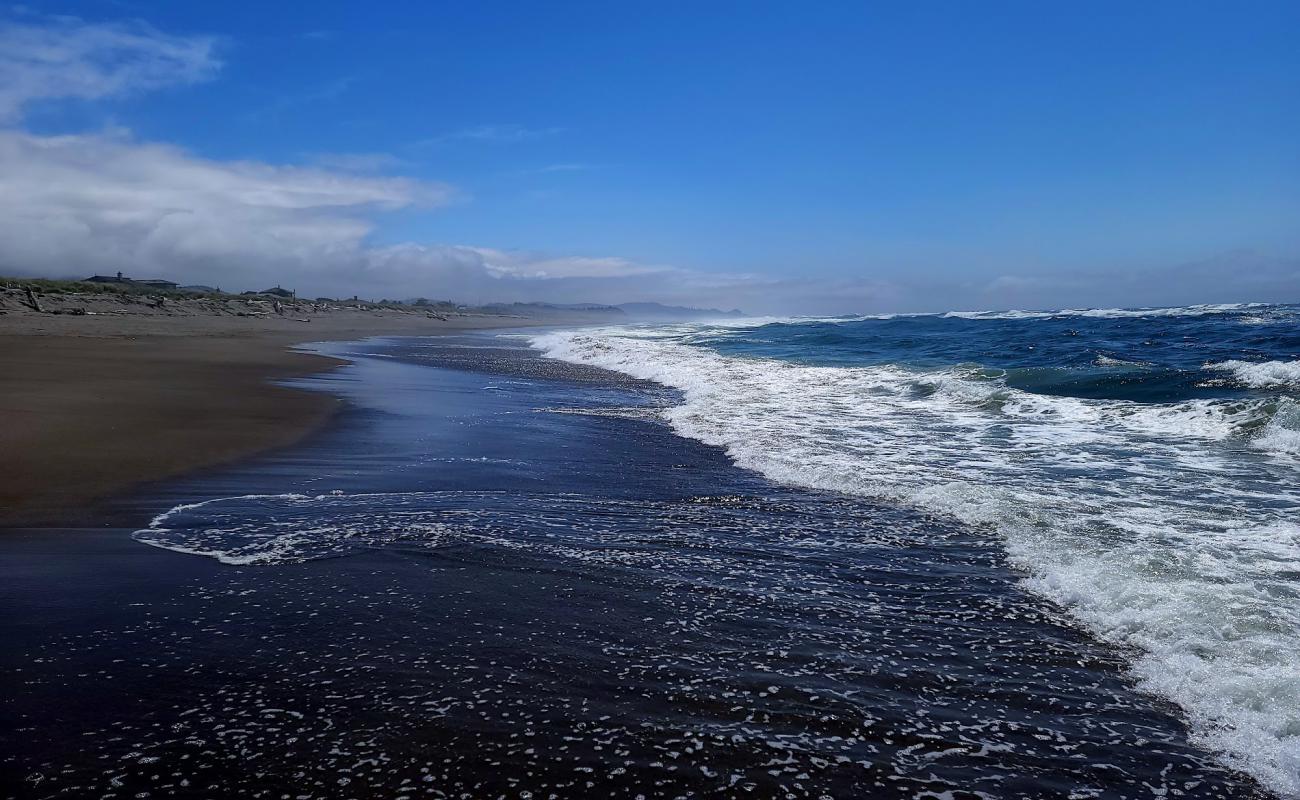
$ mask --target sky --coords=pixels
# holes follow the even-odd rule
[[[1300,302],[1300,2],[753,2],[429,3],[56,1],[0,7],[0,274],[72,277],[114,271],[240,290],[285,285],[307,295],[563,302],[654,301],[772,314]]]

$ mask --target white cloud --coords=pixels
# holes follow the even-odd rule
[[[747,274],[702,272],[614,257],[559,255],[458,244],[374,244],[372,232],[383,213],[420,207],[436,208],[454,197],[453,189],[436,183],[336,169],[205,159],[170,145],[136,141],[122,132],[54,136],[0,129],[0,273],[77,277],[115,271],[239,289],[281,284],[311,295],[393,297],[429,296],[463,301],[619,302],[648,299],[680,304],[743,308],[750,312],[853,313],[873,311],[1151,304],[1293,297],[1299,289],[1296,263],[1241,254],[1169,270],[1137,270],[1108,276],[1014,274],[967,283],[933,280],[915,275],[835,281],[814,277],[777,279]],[[1218,275],[1237,275],[1229,293]],[[1186,293],[1169,289],[1186,283]]]
[[[346,172],[369,173],[385,172],[408,166],[408,162],[392,154],[380,152],[370,153],[318,153],[308,154],[307,159],[313,164],[322,168]]]
[[[257,288],[277,282],[309,293],[401,297],[424,295],[468,301],[601,298],[611,301],[637,296],[664,280],[681,286],[700,279],[695,273],[613,257],[562,256],[461,245],[404,243],[377,247],[369,241],[376,217],[384,212],[421,206],[435,207],[450,201],[454,191],[442,184],[317,167],[278,166],[259,162],[207,160],[170,145],[136,141],[123,132],[46,137],[16,130],[0,130],[0,272],[75,277],[116,271],[233,288]]]
[[[463,245],[408,243],[378,246],[370,241],[378,217],[387,211],[448,203],[454,190],[442,184],[380,174],[405,165],[401,160],[384,153],[339,153],[310,155],[311,167],[206,159],[169,144],[136,141],[124,130],[46,137],[11,127],[0,129],[0,272],[74,277],[117,271],[237,289],[280,283],[311,293],[400,297],[422,295],[476,302],[499,300],[616,301],[654,296],[670,300],[691,289],[726,287],[735,280],[614,257],[564,256]],[[18,122],[32,101],[102,99],[203,80],[219,69],[212,38],[168,36],[144,24],[92,24],[69,18],[0,22],[0,124]],[[556,135],[563,129],[502,124],[467,127],[430,140],[426,144],[466,141],[512,143]],[[333,99],[352,86],[347,76],[295,97],[282,98],[279,106]],[[565,163],[543,167],[542,172],[576,171],[588,165]]]
[[[252,280],[263,269],[290,270],[302,276],[319,263],[324,268],[362,259],[373,213],[418,205],[434,206],[446,202],[452,191],[446,186],[403,178],[363,176],[313,168],[287,167],[254,162],[223,162],[199,158],[172,146],[136,142],[120,134],[45,137],[12,130],[0,132],[0,262],[12,270],[58,274],[114,269],[174,275],[185,280]]]
[[[491,124],[470,127],[418,141],[415,146],[435,146],[459,140],[477,141],[497,143],[513,143],[557,135],[565,130],[560,127],[530,128],[517,124]]]
[[[258,121],[266,120],[275,121],[284,115],[290,114],[303,107],[321,103],[335,102],[348,93],[358,81],[357,76],[346,75],[311,86],[296,92],[281,95],[265,107],[246,110],[245,115],[247,119]]]
[[[215,41],[210,37],[182,37],[162,33],[144,24],[89,24],[73,18],[59,18],[32,23],[0,20],[0,122],[12,122],[21,118],[25,106],[37,99],[98,99],[171,86],[189,84],[210,78],[221,66],[214,53]]]
[[[489,248],[474,248],[475,252],[480,256],[487,271],[495,277],[536,279],[577,278],[618,278],[675,272],[671,267],[638,264],[627,259],[615,257],[551,257],[541,254],[502,251]]]

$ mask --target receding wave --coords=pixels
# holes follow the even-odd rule
[[[725,448],[737,464],[786,484],[851,493],[921,507],[998,530],[1031,589],[1059,602],[1104,640],[1136,648],[1132,670],[1144,688],[1182,704],[1201,742],[1283,794],[1300,794],[1300,523],[1300,485],[1296,473],[1300,445],[1300,409],[1290,396],[1195,400],[1164,404],[1051,396],[1017,391],[976,368],[914,371],[897,366],[819,367],[759,358],[736,358],[640,332],[632,338],[611,330],[539,335],[533,343],[551,357],[607,368],[678,388],[685,397],[664,415],[680,434]]]
[[[1113,671],[1119,662],[1018,591],[989,531],[844,495],[765,487],[762,494],[622,499],[560,493],[461,491],[247,495],[177,506],[135,536],[154,546],[216,558],[248,570],[378,550],[403,552],[417,583],[381,583],[382,593],[338,597],[339,588],[375,585],[327,581],[321,591],[306,588],[329,571],[287,569],[273,580],[236,581],[225,593],[199,593],[214,602],[211,619],[233,621],[218,595],[260,593],[251,607],[264,610],[269,596],[291,624],[266,628],[258,646],[282,671],[284,655],[300,651],[298,616],[364,601],[366,626],[346,625],[305,684],[327,704],[291,726],[265,716],[268,695],[260,684],[205,693],[184,704],[217,728],[215,738],[239,749],[230,757],[267,763],[319,740],[324,766],[384,759],[394,732],[419,731],[417,750],[434,741],[439,763],[401,755],[371,777],[391,790],[363,795],[400,797],[415,767],[458,795],[483,797],[481,765],[520,759],[534,773],[530,785],[577,791],[616,756],[630,774],[614,796],[654,785],[656,794],[877,796],[932,797],[1038,796],[1042,785],[1083,787],[1075,796],[1217,796],[1245,782],[1209,766],[1166,715],[1137,700]],[[129,733],[122,749],[141,761],[183,753],[176,741],[198,742],[204,728],[164,724]],[[332,747],[340,699],[383,710],[384,736],[353,736]],[[406,648],[366,661],[394,670],[384,682],[357,668],[355,654],[400,639]],[[135,627],[165,654],[193,650],[169,628]],[[514,590],[535,585],[550,605],[500,609]],[[431,640],[427,618],[446,615],[448,624]],[[292,675],[281,686],[298,698],[301,687]],[[418,687],[413,670],[442,678]],[[186,615],[185,630],[211,629]],[[377,601],[394,613],[375,617]]]
[[[758,537],[794,553],[859,548],[874,552],[882,546],[914,544],[919,537],[952,538],[954,531],[928,531],[915,521],[896,520],[889,533],[851,540],[840,535],[846,516],[868,528],[878,510],[859,503],[828,504],[824,499],[789,496],[768,498],[705,495],[677,500],[627,500],[558,493],[525,494],[500,491],[433,491],[421,492],[239,495],[177,506],[155,517],[147,528],[134,532],[135,540],[164,549],[206,556],[234,566],[287,564],[349,555],[370,550],[409,548],[426,551],[481,545],[538,552],[611,565],[645,565],[656,571],[675,563],[680,572],[697,568],[721,580],[732,567],[718,558],[721,551],[739,545],[749,548]],[[753,574],[736,574],[752,584]]]

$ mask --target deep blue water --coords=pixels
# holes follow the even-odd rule
[[[1004,381],[1010,388],[1063,396],[1169,402],[1205,397],[1248,397],[1257,394],[1256,388],[1229,375],[1204,370],[1206,365],[1238,360],[1249,362],[1294,362],[1300,359],[1300,306],[1252,306],[1199,314],[1193,309],[1144,315],[1139,312],[1076,314],[1012,314],[973,316],[924,315],[832,321],[791,322],[713,332],[707,346],[727,355],[764,357],[824,366],[899,364],[930,370],[969,363]]]

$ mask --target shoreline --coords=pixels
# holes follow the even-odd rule
[[[144,485],[227,464],[300,442],[327,424],[344,402],[337,397],[281,385],[284,380],[325,372],[345,361],[292,349],[297,345],[387,335],[430,335],[463,330],[517,327],[547,322],[582,324],[582,318],[538,320],[509,316],[469,315],[436,318],[418,314],[375,311],[337,311],[311,318],[310,325],[294,318],[193,315],[72,316],[29,313],[0,315],[0,441],[0,528],[92,527],[104,524],[102,504]]]
[[[217,785],[236,793],[333,794],[341,775],[356,796],[389,796],[430,779],[450,794],[516,794],[524,788],[623,795],[650,784],[663,796],[735,793],[855,796],[938,794],[957,786],[999,796],[1041,796],[1043,787],[1093,787],[1108,797],[1177,789],[1192,796],[1267,798],[1252,779],[1206,757],[1173,703],[1135,691],[1125,658],[1028,592],[989,533],[886,504],[781,486],[737,466],[722,452],[628,409],[658,406],[658,389],[596,368],[555,362],[521,343],[484,334],[320,348],[325,355],[351,355],[348,365],[300,382],[348,400],[337,424],[293,448],[131,493],[129,509],[172,508],[178,512],[144,539],[131,525],[54,537],[39,529],[0,537],[0,579],[11,604],[0,667],[19,688],[0,709],[10,722],[0,740],[0,784],[16,786],[13,797],[149,792],[204,797]],[[773,742],[783,743],[782,770],[772,772]],[[625,771],[606,768],[617,748]],[[708,745],[682,752],[692,736]]]

